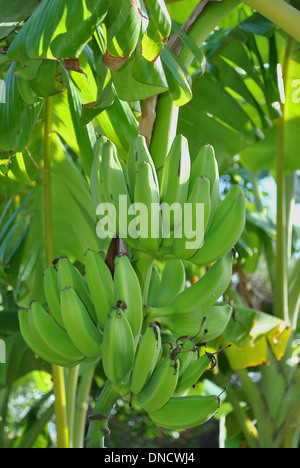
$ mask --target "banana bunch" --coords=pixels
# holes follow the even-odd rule
[[[220,182],[218,166],[213,147],[209,145],[202,147],[194,161],[191,161],[187,139],[181,135],[176,136],[162,168],[156,168],[143,136],[137,135],[131,141],[127,157],[126,167],[122,167],[115,145],[101,136],[98,143],[91,176],[91,189],[95,205],[108,204],[113,206],[110,213],[99,221],[102,234],[109,233],[124,239],[131,248],[149,253],[157,257],[187,260],[199,266],[208,266],[224,256],[234,248],[245,227],[246,202],[240,187],[236,186],[232,187],[224,199],[220,200],[219,188]],[[98,216],[104,215],[104,210],[100,208]],[[110,226],[104,230],[105,222]]]
[[[211,417],[219,408],[219,397],[190,397],[189,392],[207,369],[216,367],[216,355],[201,351],[206,348],[208,342],[223,332],[232,314],[232,306],[216,302],[228,286],[232,275],[233,253],[228,254],[214,264],[200,280],[190,287],[186,287],[186,276],[182,259],[171,258],[166,261],[162,273],[153,267],[147,303],[143,304],[142,293],[138,277],[128,255],[117,255],[114,260],[114,276],[106,265],[104,253],[88,250],[85,255],[85,276],[65,257],[57,259],[44,273],[44,287],[48,309],[35,301],[26,309],[20,310],[19,315],[21,333],[30,348],[44,360],[63,367],[73,367],[85,361],[93,361],[101,356],[104,373],[119,394],[148,413],[151,419],[162,427],[181,429],[201,424]]]

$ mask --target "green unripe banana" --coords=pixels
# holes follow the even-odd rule
[[[49,309],[51,313],[57,322],[61,327],[65,327],[64,326],[61,314],[60,295],[60,289],[58,283],[58,275],[57,271],[54,267],[50,267],[45,270],[44,277],[44,289],[46,300],[48,304]]]
[[[103,328],[108,315],[115,302],[114,299],[114,288],[113,279],[109,269],[105,262],[104,258],[98,253],[89,249],[85,255],[85,267],[86,279],[91,297],[93,301],[96,313],[100,327]]]
[[[97,317],[93,303],[90,294],[87,283],[85,279],[78,270],[71,262],[68,257],[63,257],[56,260],[55,263],[58,273],[58,279],[60,291],[64,290],[66,288],[73,288],[76,292],[81,301],[84,305],[91,317],[95,324],[97,321]]]
[[[211,362],[209,355],[205,354],[198,359],[190,363],[183,374],[179,377],[177,386],[174,393],[174,396],[181,396],[190,390],[191,387],[196,384],[208,367]]]
[[[73,361],[69,359],[59,356],[56,352],[54,353],[50,350],[48,346],[43,346],[38,335],[31,328],[29,321],[29,315],[27,309],[21,309],[18,314],[20,329],[20,331],[24,340],[30,349],[42,359],[51,364],[57,365],[61,367],[73,367],[79,364],[80,361]]]
[[[92,320],[85,306],[79,297],[76,291],[72,288],[67,287],[61,291],[61,304],[62,316],[65,328],[70,338],[76,347],[87,357],[95,357],[101,355],[101,350],[102,334]]]
[[[157,365],[149,381],[140,393],[136,397],[136,402],[144,409],[148,412],[157,410],[163,406],[170,399],[174,392],[178,381],[179,370],[180,366],[179,362],[170,359],[170,355],[161,360]]]
[[[33,301],[28,311],[28,315],[30,327],[34,335],[39,341],[41,347],[47,350],[54,355],[57,354],[58,358],[71,362],[79,361],[85,358],[85,356],[71,341],[67,333],[45,310],[39,302]]]
[[[210,181],[210,193],[211,205],[210,216],[208,222],[208,228],[211,224],[220,198],[219,191],[220,182],[219,175],[219,170],[214,148],[210,145],[205,145],[200,149],[198,154],[193,163],[191,169],[190,181],[189,194],[191,195],[195,182],[197,178],[203,176]]]
[[[150,323],[142,337],[137,350],[131,378],[130,390],[135,394],[140,393],[149,380],[155,368],[161,353],[161,342],[160,327],[154,323]]]
[[[185,335],[192,337],[198,334],[204,318],[206,321],[205,325],[207,330],[205,338],[207,342],[212,340],[221,335],[225,330],[232,316],[233,310],[231,306],[227,304],[218,304],[204,311],[198,310],[186,313],[170,315],[167,317],[158,317],[157,320],[162,326],[171,331],[175,338]]]
[[[152,176],[155,182],[155,185],[159,187],[157,175],[154,163],[148,149],[145,137],[141,135],[137,135],[133,137],[130,143],[127,159],[127,177],[131,200],[134,200],[134,194],[137,168],[140,163],[145,162],[149,163],[151,167],[152,171]]]
[[[182,260],[178,259],[167,259],[161,277],[160,286],[153,304],[157,307],[162,307],[170,303],[172,299],[181,293],[185,289],[186,285],[186,277],[185,268]]]
[[[129,258],[125,255],[120,255],[115,258],[114,283],[114,292],[115,304],[119,301],[125,302],[127,307],[126,312],[126,316],[130,324],[136,343],[138,342],[143,322],[143,306],[142,295],[138,278]]]
[[[173,253],[177,258],[188,259],[192,257],[198,249],[202,246],[210,217],[211,211],[211,196],[210,183],[209,179],[203,176],[196,179],[190,195],[184,208],[183,215],[182,236],[173,239]],[[202,230],[202,236],[200,234]]]
[[[149,412],[150,418],[160,427],[179,431],[202,425],[214,416],[220,408],[220,399],[216,396],[185,396],[183,397],[173,397],[160,409],[154,412]]]
[[[204,245],[196,252],[194,256],[190,258],[190,261],[200,266],[205,266],[214,262],[232,250],[241,236],[244,230],[246,221],[246,198],[239,196],[232,200],[232,202],[228,211],[222,209],[222,203],[219,207],[219,212],[205,238]]]
[[[142,209],[139,215],[141,218],[141,226],[146,226],[145,232],[141,232],[139,238],[140,243],[147,252],[155,252],[159,251],[162,239],[162,222],[160,208],[160,200],[159,187],[153,176],[153,171],[150,164],[147,162],[142,162],[137,166],[134,193],[134,201],[136,210],[139,211],[139,204]],[[144,212],[144,208],[148,208],[146,212]]]
[[[103,368],[106,375],[111,382],[121,383],[126,376],[130,371],[134,363],[135,345],[132,330],[126,315],[127,313],[126,305],[120,301],[115,308],[112,308],[104,327],[102,350],[102,356]]]
[[[232,277],[233,259],[233,255],[230,251],[230,253],[215,263],[201,279],[185,290],[171,301],[168,305],[161,308],[148,308],[148,319],[152,321],[158,320],[162,317],[175,317],[178,315],[182,315],[186,316],[195,311],[204,311],[217,302],[227,289],[230,283]],[[184,332],[180,334],[185,334]]]

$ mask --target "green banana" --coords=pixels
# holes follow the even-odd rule
[[[177,258],[190,259],[203,244],[205,234],[211,214],[211,204],[210,181],[206,177],[202,176],[196,179],[193,186],[192,191],[185,206],[183,214],[183,223],[182,236],[180,237],[174,238],[173,247],[173,253]],[[200,209],[198,204],[202,204],[204,209],[205,210]],[[197,225],[201,222],[201,226]]]
[[[125,255],[120,255],[115,258],[114,283],[114,292],[115,304],[119,301],[124,301],[127,307],[126,312],[126,316],[132,329],[133,334],[137,344],[141,331],[143,320],[143,304],[142,295],[138,278],[129,258]]]
[[[130,324],[126,316],[127,314],[126,304],[119,301],[117,305],[112,309],[104,326],[102,349],[102,359],[104,372],[110,381],[115,382],[122,382],[133,366],[134,360],[135,347],[134,338]]]
[[[190,260],[191,262],[200,266],[205,266],[214,262],[232,250],[241,236],[244,230],[246,221],[246,198],[239,196],[232,200],[229,211],[224,215],[222,220],[218,223],[214,220],[210,230],[205,238],[204,244],[195,254]],[[218,219],[220,214],[218,213]]]
[[[135,211],[139,211],[139,204],[142,204],[140,213],[141,221],[141,226],[145,226],[145,232],[140,233],[139,240],[140,243],[145,250],[152,253],[159,251],[162,239],[162,224],[160,206],[160,200],[159,187],[153,176],[153,171],[150,164],[147,162],[142,162],[137,167],[134,194]],[[147,208],[147,212],[143,211]],[[136,227],[134,231],[136,233]]]
[[[161,337],[159,324],[154,323],[150,323],[143,335],[139,344],[136,355],[130,383],[130,391],[136,394],[140,393],[149,380],[157,364],[161,351]]]
[[[203,424],[213,417],[219,409],[220,405],[220,399],[216,396],[211,395],[209,396],[197,396],[171,397],[165,405],[157,411],[148,413],[151,419],[160,427],[179,431],[198,426]]]
[[[181,228],[182,216],[180,216],[180,219],[176,219],[176,215],[170,219],[166,216],[165,203],[168,207],[168,213],[173,204],[176,203],[181,210],[188,197],[189,181],[191,165],[188,143],[187,139],[182,135],[177,135],[174,140],[165,162],[162,172],[161,191],[160,189],[162,208],[163,226],[164,230],[163,237],[168,239],[169,229],[171,234],[173,230]]]
[[[184,372],[179,378],[174,394],[174,396],[182,396],[189,391],[191,387],[197,383],[203,374],[208,368],[208,367],[211,362],[209,355],[205,354],[198,359],[191,362]]]
[[[61,314],[60,295],[60,290],[58,284],[58,275],[57,271],[54,267],[50,267],[45,270],[44,275],[44,289],[46,300],[48,304],[49,310],[57,322],[60,326],[64,327],[64,326]]]
[[[130,245],[134,244],[128,236],[128,218],[129,209],[132,204],[122,166],[119,159],[115,145],[109,140],[101,146],[100,173],[101,177],[100,181],[102,189],[103,197],[106,203],[114,204],[116,219],[110,219],[111,227],[111,233],[117,235],[121,238],[125,238],[127,243]]]
[[[73,344],[87,357],[95,357],[101,355],[101,350],[102,334],[92,320],[85,306],[74,289],[69,287],[67,287],[61,291],[61,304],[62,316],[65,328]]]
[[[162,326],[171,331],[172,334],[177,338],[183,335],[187,335],[191,337],[198,335],[203,319],[206,319],[206,330],[205,339],[207,342],[212,340],[221,335],[225,330],[233,313],[232,306],[221,303],[205,310],[196,310],[186,313],[175,313],[172,315],[161,317],[158,316],[156,319]]]
[[[128,153],[127,158],[127,167],[126,165],[127,173],[127,178],[130,196],[132,201],[134,198],[134,193],[136,177],[136,172],[137,168],[140,163],[145,162],[149,163],[152,169],[152,175],[156,186],[160,187],[159,186],[157,175],[154,163],[150,154],[146,141],[145,137],[141,135],[137,135],[131,139]]]
[[[208,223],[208,228],[211,224],[219,201],[220,196],[219,194],[220,180],[218,164],[215,156],[215,152],[214,148],[210,145],[206,145],[201,148],[192,165],[191,170],[190,180],[189,195],[192,192],[195,181],[199,176],[203,176],[207,178],[210,182],[210,187],[211,209],[210,217]]]
[[[183,262],[179,259],[167,259],[162,273],[159,289],[157,290],[157,294],[153,304],[156,307],[162,307],[170,303],[172,299],[182,292],[186,286],[186,275],[185,268]]]
[[[108,315],[115,302],[114,299],[114,285],[112,276],[108,267],[105,262],[105,259],[98,253],[89,249],[85,255],[85,269],[86,279],[91,297],[92,298],[100,327],[103,328]]]
[[[232,209],[232,203],[235,199],[239,197],[243,197],[243,191],[241,187],[237,185],[232,185],[229,189],[224,199],[219,203],[217,207],[214,215],[213,222],[208,232],[215,231],[218,227],[230,213]]]
[[[56,352],[54,353],[50,350],[48,346],[44,346],[40,341],[39,337],[35,335],[35,331],[31,329],[29,321],[29,314],[27,309],[21,309],[18,314],[20,329],[21,334],[24,340],[30,349],[42,359],[49,363],[57,365],[61,367],[72,367],[78,364],[81,361],[73,361],[66,358],[59,356]]]
[[[189,287],[177,296],[166,306],[159,308],[155,308],[151,307],[147,309],[149,321],[155,321],[159,318],[180,315],[187,315],[192,312],[200,310],[204,311],[217,302],[217,301],[227,289],[230,283],[232,277],[233,255],[231,252],[216,262],[200,280]]]
[[[148,412],[157,410],[163,406],[170,399],[174,392],[178,381],[178,378],[180,365],[178,361],[176,362],[168,356],[159,361],[149,381],[140,393],[132,400]]]
[[[39,341],[41,347],[48,349],[51,353],[55,354],[63,360],[74,362],[79,361],[85,358],[85,356],[71,341],[65,329],[64,329],[48,314],[40,303],[33,301],[28,311],[28,315],[30,327],[34,335]]]
[[[101,164],[100,166],[102,155],[102,146],[106,143],[107,139],[101,136],[97,141],[95,151],[95,155],[92,166],[91,172],[90,183],[91,193],[95,209],[99,204],[105,202],[102,189],[101,182]]]
[[[87,283],[85,279],[78,270],[71,262],[67,257],[63,257],[54,262],[58,272],[58,282],[60,291],[68,287],[74,289],[90,315],[95,324],[97,322],[97,317],[93,303],[90,294]]]
[[[148,292],[147,301],[147,305],[154,306],[156,305],[156,301],[160,288],[161,281],[161,277],[158,269],[156,265],[153,265]]]

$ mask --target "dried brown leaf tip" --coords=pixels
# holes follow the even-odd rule
[[[113,56],[108,53],[106,53],[103,57],[103,61],[107,68],[108,68],[112,71],[116,71],[119,70],[130,57],[132,53],[131,51],[129,54],[124,57],[119,57]]]

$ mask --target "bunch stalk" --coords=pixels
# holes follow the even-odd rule
[[[111,381],[107,380],[97,400],[92,414],[89,418],[90,422],[86,441],[87,445],[87,448],[104,448],[105,436],[109,435],[108,423],[109,417],[116,401],[119,395],[112,389]]]

